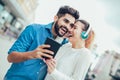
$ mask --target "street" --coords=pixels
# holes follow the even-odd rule
[[[8,38],[10,37],[4,36],[0,34],[0,80],[3,80],[3,78],[6,73],[6,72],[10,66],[12,64],[8,63],[7,58],[7,52],[15,40]]]

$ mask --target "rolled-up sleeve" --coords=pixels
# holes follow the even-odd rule
[[[33,29],[32,25],[30,25],[25,28],[25,29],[18,38],[9,50],[8,53],[9,54],[13,51],[24,52],[29,48],[31,43],[32,43],[33,39],[33,38],[35,35],[34,36],[35,33]]]

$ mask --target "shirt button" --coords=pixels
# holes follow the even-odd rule
[[[39,72],[36,73],[39,74]]]
[[[41,62],[40,64],[42,64]]]

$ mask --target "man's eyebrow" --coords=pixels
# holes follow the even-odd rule
[[[68,22],[70,22],[70,20],[66,18],[64,20]]]
[[[70,22],[70,20],[66,18],[63,20],[67,20],[65,21]],[[70,24],[74,25],[75,23],[74,21],[73,23],[71,22]]]

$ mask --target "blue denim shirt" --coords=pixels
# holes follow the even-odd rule
[[[22,52],[31,51],[35,49],[39,46],[43,44],[44,44],[45,41],[47,37],[53,38],[52,31],[51,32],[53,23],[50,23],[46,25],[36,24],[34,24],[28,25],[25,29],[21,34],[17,40],[15,42],[8,52],[9,55],[12,51]],[[32,60],[28,60],[23,62],[16,63],[12,63],[11,67],[10,68],[7,72],[4,78],[4,80],[37,80],[38,76],[39,75],[43,73],[40,70],[42,66],[47,65],[42,61],[44,60],[38,59],[30,59]]]

